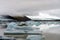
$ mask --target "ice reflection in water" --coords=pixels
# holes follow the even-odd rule
[[[55,27],[60,26],[60,22],[41,22],[41,25],[37,26],[38,28],[39,26],[41,31],[48,29],[52,27]]]
[[[48,29],[52,27],[55,27],[60,26],[60,22],[58,21],[44,21],[46,22],[36,21],[37,22],[33,21],[29,22],[31,21],[27,22],[28,25],[32,25],[32,27],[40,28],[41,31]]]

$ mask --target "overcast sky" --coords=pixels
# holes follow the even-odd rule
[[[29,15],[29,14],[32,14],[32,15],[39,15],[37,13],[42,12],[42,13],[49,10],[50,12],[48,12],[49,14],[57,15],[57,16],[60,16],[59,14],[60,14],[60,10],[59,9],[60,9],[60,0],[0,0],[0,16],[2,13],[3,15],[22,15],[23,14],[23,15],[26,15],[27,14]],[[51,10],[55,10],[53,13],[51,13],[52,12]],[[54,12],[56,12],[55,14]],[[58,15],[57,12],[58,12]],[[58,11],[59,11],[59,12]]]

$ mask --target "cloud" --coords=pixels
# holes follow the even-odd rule
[[[54,9],[59,9],[60,7],[60,1],[58,0],[0,0],[0,15],[5,15],[3,14],[8,15],[8,14],[11,15],[15,15],[16,13],[17,17],[19,14],[20,16],[25,14],[26,16],[26,14],[33,15],[31,14],[35,15],[36,14],[35,11],[47,10]]]

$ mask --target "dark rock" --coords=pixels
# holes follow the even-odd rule
[[[21,17],[22,16],[16,16],[12,18],[16,19],[14,20],[21,21],[27,21],[32,20],[30,19],[25,16]]]

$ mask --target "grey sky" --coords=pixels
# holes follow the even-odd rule
[[[23,15],[21,14],[25,15],[28,14],[32,14],[33,16],[33,14],[36,15],[37,15],[38,11],[50,10],[55,9],[60,9],[60,0],[0,0],[0,14],[2,14],[7,15],[5,14],[12,15]],[[53,14],[53,13],[52,12],[52,14]],[[56,13],[55,12],[55,14],[56,14]],[[59,13],[58,12],[58,14],[59,14]]]

